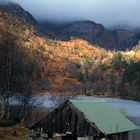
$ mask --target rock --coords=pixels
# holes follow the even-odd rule
[[[93,44],[109,50],[109,49],[114,50],[123,50],[130,49],[137,44],[139,39],[140,39],[140,35],[133,32],[132,32],[125,30],[121,30],[107,31],[104,27],[103,25],[95,23],[96,22],[90,21],[76,21],[78,22],[73,22],[65,27],[61,32],[60,34],[64,36],[62,37],[66,40],[73,38],[80,38],[85,40]]]

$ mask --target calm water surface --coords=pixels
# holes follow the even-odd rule
[[[111,104],[113,108],[118,109],[120,109],[124,110],[127,116],[140,117],[140,102],[129,100],[120,99],[112,98],[99,97],[91,96],[78,96],[73,99],[75,99],[79,100],[94,101],[105,101]],[[38,101],[41,102],[41,106],[44,107],[49,107],[53,106],[53,102],[50,100],[51,96],[38,96]]]

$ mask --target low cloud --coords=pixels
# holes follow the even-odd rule
[[[38,20],[46,20],[62,22],[68,21],[79,20],[92,20],[98,23],[101,23],[108,27],[112,26],[121,25],[130,25],[135,27],[135,28],[139,27],[140,29],[140,15],[139,17],[140,9],[140,0],[12,0],[20,4],[23,8],[27,10]]]

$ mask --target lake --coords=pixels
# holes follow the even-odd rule
[[[140,102],[129,100],[122,99],[110,98],[103,97],[89,96],[78,96],[74,97],[74,99],[79,100],[94,101],[104,101],[109,102],[112,106],[112,107],[116,109],[120,109],[124,110],[127,116],[140,117]],[[41,102],[41,105],[39,106],[44,107],[49,107],[53,106],[53,101],[51,100],[51,96],[38,96],[38,102]]]

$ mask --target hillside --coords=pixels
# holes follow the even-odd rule
[[[40,33],[35,21],[29,13],[23,10],[20,6],[11,4],[12,7],[18,7],[15,12],[15,8],[11,8],[10,12],[5,8],[0,8],[0,49],[3,50],[8,49],[9,53],[7,53],[9,59],[1,59],[0,65],[7,67],[3,60],[7,62],[10,66],[11,73],[10,78],[11,83],[10,86],[10,90],[13,90],[14,92],[26,90],[30,88],[35,92],[41,92],[70,93],[80,93],[92,95],[95,94],[99,94],[115,96],[120,96],[120,86],[122,83],[122,78],[124,74],[126,67],[130,68],[129,67],[131,59],[138,68],[139,66],[140,55],[139,46],[135,50],[123,52],[117,52],[109,50],[103,49],[107,47],[105,43],[101,44],[102,48],[98,47],[96,43],[93,45],[86,41],[81,39],[75,39],[73,38],[69,41],[63,41],[50,39],[46,36]],[[90,22],[87,24],[86,22],[85,29],[82,25],[80,29],[79,24],[75,23],[77,25],[69,25],[68,30],[73,34],[81,32],[83,36],[88,24],[88,29],[86,31],[89,36],[93,35],[102,38],[106,42],[113,46],[109,36],[112,37],[112,33],[107,32],[102,25],[98,25],[95,23]],[[125,41],[128,38],[133,41],[134,34],[132,33],[121,31],[114,31],[113,34],[117,37],[120,44],[124,42],[120,39],[123,35]],[[1,57],[5,55],[6,51],[1,51]],[[19,15],[18,11],[22,11],[21,15],[23,14],[24,18]],[[90,34],[89,33],[92,26],[95,26]],[[1,80],[0,84],[2,88],[3,81]],[[137,69],[136,77],[140,69]],[[23,13],[27,14],[25,19],[25,17]],[[23,87],[24,83],[28,84]],[[136,85],[135,89],[139,90]],[[3,70],[0,72],[5,74]],[[85,38],[88,36],[85,34]],[[76,28],[79,29],[77,32]],[[107,48],[114,49],[109,47]],[[129,45],[132,43],[128,43]],[[6,80],[4,78],[1,79]],[[131,81],[127,81],[128,83]],[[8,7],[9,10],[9,4]]]
[[[83,39],[94,45],[104,48],[108,50],[121,50],[125,51],[126,49],[130,49],[138,43],[138,41],[140,38],[139,34],[134,32],[122,29],[109,30],[104,27],[103,25],[95,23],[94,21],[90,21],[84,20],[82,21],[76,21],[69,24],[62,24],[61,27],[58,23],[58,26],[50,23],[51,24],[46,23],[46,27],[48,27],[49,28],[44,28],[50,37],[55,38],[57,38],[61,40],[71,40],[71,38],[76,38]],[[41,23],[40,26],[45,27],[45,23],[42,25]]]
[[[16,13],[14,15],[10,13],[5,10],[6,8],[1,10],[0,15],[1,15],[0,22],[0,28],[7,32],[9,32],[16,36],[18,46],[22,47],[22,49],[26,49],[30,50],[28,55],[32,55],[33,59],[37,59],[34,61],[38,61],[39,65],[40,79],[36,80],[35,84],[41,85],[40,89],[46,90],[47,88],[52,89],[59,89],[64,82],[65,84],[65,80],[73,84],[71,86],[79,84],[78,80],[72,77],[68,71],[66,71],[67,67],[66,68],[67,65],[80,66],[85,58],[88,56],[92,56],[93,54],[96,58],[96,54],[102,54],[105,50],[100,49],[88,44],[88,42],[80,40],[75,40],[67,42],[55,41],[46,38],[45,36],[43,37],[37,33],[37,31],[36,26],[33,25],[28,22],[28,20],[22,19],[22,16],[17,16]],[[44,55],[45,59],[40,57],[43,57]]]

